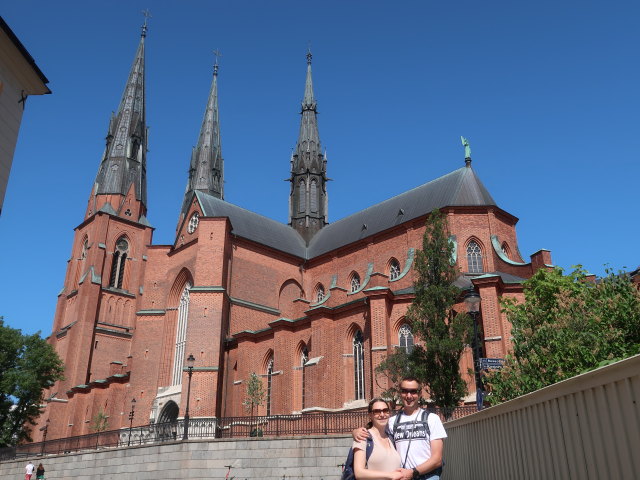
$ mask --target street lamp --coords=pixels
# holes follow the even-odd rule
[[[184,419],[184,427],[183,440],[188,440],[189,418],[189,406],[190,394],[191,380],[193,372],[195,361],[195,357],[191,353],[186,360],[187,364],[188,380],[188,385],[187,400]]]
[[[135,410],[135,405],[136,401],[134,397],[131,401],[131,410],[129,414],[130,425],[129,430],[128,441],[127,446],[130,446],[132,432],[133,418],[134,420]]]
[[[44,453],[49,423],[50,423],[50,419],[47,419],[44,426],[40,429],[43,433],[43,437],[40,456],[41,454],[41,457]]]
[[[481,410],[483,406],[484,396],[484,387],[482,381],[480,370],[480,342],[478,336],[478,317],[480,309],[481,299],[478,293],[471,289],[464,297],[464,301],[467,307],[468,313],[472,316],[474,329],[473,340],[472,346],[473,350],[474,372],[476,388],[476,396],[477,410]]]

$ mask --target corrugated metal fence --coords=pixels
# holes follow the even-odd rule
[[[640,479],[640,359],[639,355],[570,379],[505,403],[448,423],[446,427],[449,438],[445,442],[445,468],[443,480],[526,479]]]

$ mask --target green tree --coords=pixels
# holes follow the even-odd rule
[[[266,394],[262,381],[255,372],[252,372],[247,382],[246,397],[243,403],[245,409],[251,414],[251,423],[253,422],[254,410],[257,407],[264,405]],[[252,436],[253,432],[251,432]]]
[[[101,409],[93,416],[91,426],[90,424],[90,429],[95,432],[102,432],[107,430],[108,426],[108,415]]]
[[[589,281],[584,270],[580,266],[567,276],[558,268],[551,270],[541,269],[523,283],[525,300],[522,304],[508,298],[502,301],[502,307],[512,325],[513,353],[506,357],[504,367],[500,370],[489,374],[487,380],[492,390],[489,400],[494,404],[520,396],[608,363],[640,352],[640,293],[627,276],[607,271],[607,276],[597,282]]]
[[[453,307],[459,300],[460,290],[453,284],[460,273],[452,262],[454,246],[450,241],[445,217],[436,209],[430,215],[427,221],[421,250],[417,250],[414,266],[416,273],[416,279],[414,283],[415,297],[407,313],[414,336],[421,340],[423,345],[417,344],[409,354],[400,351],[389,355],[376,370],[383,373],[396,385],[403,376],[409,375],[417,377],[425,387],[432,400],[442,408],[447,418],[467,393],[466,385],[460,374],[459,363],[466,343],[468,343],[471,324],[469,316],[463,313],[457,315]]]
[[[20,330],[5,326],[0,316],[0,446],[14,445],[22,441],[31,441],[30,431],[40,413],[44,389],[63,377],[63,364],[53,348],[38,333],[31,335],[23,335]]]

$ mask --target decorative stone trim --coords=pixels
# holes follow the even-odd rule
[[[280,311],[278,309],[266,306],[243,300],[237,298],[229,297],[230,301],[233,305],[244,306],[244,307],[259,311],[273,315],[280,315]]]
[[[141,310],[137,312],[136,311],[136,316],[156,316],[165,315],[166,311],[161,309],[150,309],[148,310]]]
[[[377,347],[373,347],[372,346],[371,351],[385,351],[389,348],[386,346],[378,346]]]
[[[414,260],[415,254],[415,249],[413,248],[409,248],[407,254],[407,259],[403,270],[397,278],[393,280],[390,280],[390,282],[395,282],[401,279],[405,276],[407,275],[411,268]]]
[[[226,291],[224,287],[220,286],[194,286],[189,289],[190,293],[195,293],[216,292],[224,292]]]
[[[361,292],[366,286],[370,280],[371,276],[373,272],[373,262],[369,262],[368,265],[364,280],[358,289],[352,292],[348,292],[347,295],[354,295]]]
[[[529,263],[523,263],[514,261],[508,258],[503,251],[499,239],[497,235],[491,235],[491,243],[493,248],[495,252],[501,260],[508,264],[516,266],[526,266],[531,264]]]
[[[216,366],[209,366],[207,367],[192,367],[192,371],[197,372],[218,372],[220,367]],[[183,372],[188,372],[190,368],[186,367],[183,367]]]

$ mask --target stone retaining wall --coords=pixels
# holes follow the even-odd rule
[[[73,454],[40,457],[0,463],[0,478],[4,480],[24,480],[24,467],[29,459],[37,466],[41,461],[45,467],[47,480],[123,480],[224,479],[227,473],[226,465],[233,465],[228,479],[243,480],[257,479],[266,480],[300,479],[319,480],[338,480],[342,469],[338,465],[344,462],[352,441],[349,435],[295,438],[223,440],[176,442],[158,445],[114,448]]]

